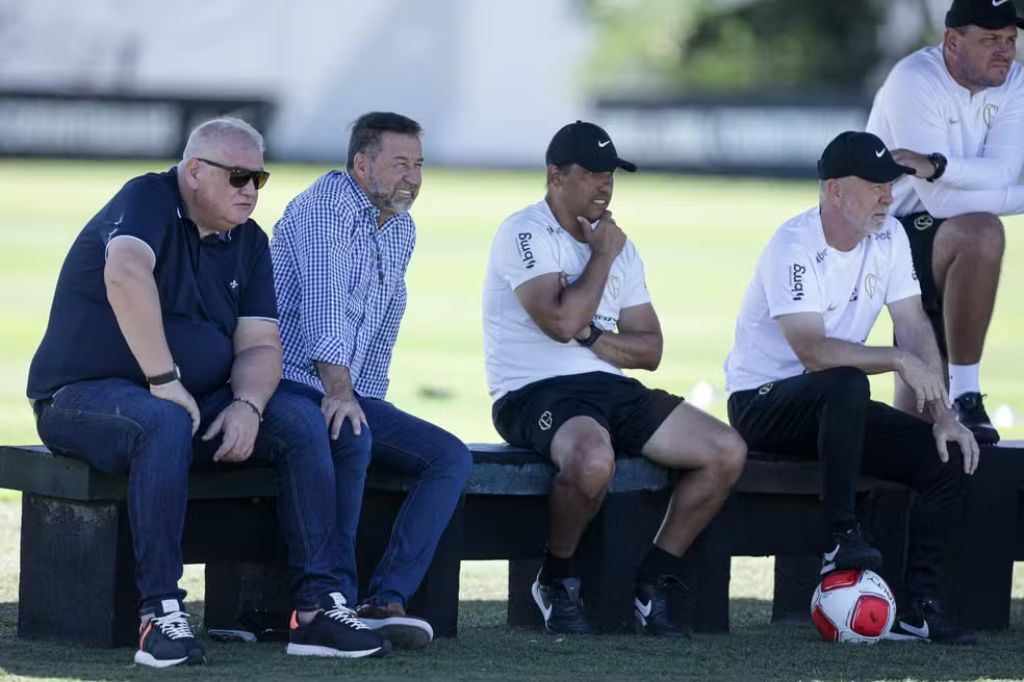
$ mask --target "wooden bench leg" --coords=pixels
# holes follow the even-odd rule
[[[963,626],[981,629],[1006,629],[1009,623],[1014,554],[1017,534],[1022,531],[1017,524],[1021,501],[1018,451],[984,447],[978,471],[967,480],[964,508],[952,535],[951,554],[947,562],[943,609],[953,621]]]
[[[692,623],[688,623],[695,631],[705,633],[725,634],[729,632],[729,586],[731,575],[731,560],[728,535],[721,515],[715,517],[684,556],[688,581],[694,597],[689,612],[692,616]]]
[[[821,558],[816,554],[780,554],[775,556],[774,575],[774,590],[771,623],[793,623],[804,624],[810,622],[810,604],[813,593],[820,579]]]
[[[279,639],[286,635],[290,613],[292,608],[289,571],[283,551],[275,559],[266,563],[249,562],[211,561],[205,564],[205,599],[204,622],[206,629],[241,629],[250,631],[259,638]]]
[[[509,560],[508,581],[508,622],[510,626],[535,629],[543,627],[543,619],[531,595],[531,587],[542,565],[542,559]]]
[[[132,646],[136,644],[138,595],[133,576],[134,561],[130,529],[123,506],[116,503],[80,503],[27,493],[23,496],[21,542],[18,635],[23,638],[51,640],[97,647]]]

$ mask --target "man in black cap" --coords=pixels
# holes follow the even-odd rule
[[[645,284],[642,261],[609,211],[616,169],[634,172],[637,166],[619,158],[609,135],[595,124],[577,121],[558,130],[547,150],[547,193],[544,199],[513,214],[500,226],[492,245],[485,282],[483,309],[486,367],[496,429],[510,444],[530,448],[550,457],[559,471],[550,488],[550,542],[532,593],[549,632],[587,634],[592,630],[581,607],[579,575],[573,557],[583,530],[598,511],[613,476],[616,456],[643,456],[672,469],[686,470],[676,487],[661,528],[637,568],[634,606],[638,629],[658,636],[684,635],[673,593],[679,589],[679,558],[719,508],[742,469],[747,447],[733,429],[661,389],[649,389],[622,374],[624,368],[655,370],[662,357],[662,333]]]
[[[784,452],[821,460],[825,513],[832,539],[823,555],[821,574],[840,569],[878,569],[883,556],[863,538],[854,510],[856,487],[860,472],[909,485],[917,494],[913,512],[906,599],[891,632],[892,638],[964,644],[975,642],[974,635],[944,620],[936,598],[948,530],[962,493],[963,476],[976,470],[980,450],[970,431],[957,422],[949,408],[937,347],[922,307],[907,236],[889,213],[895,180],[911,170],[896,163],[880,139],[870,133],[844,132],[827,145],[818,166],[820,182],[820,204],[783,224],[765,247],[739,313],[734,344],[725,364],[729,420],[752,448]],[[871,399],[867,375],[895,371],[915,393],[917,411],[928,410],[934,425]],[[865,346],[866,339],[883,305],[887,306],[900,347]]]
[[[867,127],[892,149],[895,160],[915,169],[916,177],[895,187],[892,211],[907,232],[921,285],[923,303],[934,329],[941,354],[948,363],[949,390],[958,419],[984,444],[999,442],[999,435],[984,409],[980,385],[980,360],[994,304],[1005,243],[1003,224],[997,216],[1024,213],[1024,185],[1017,184],[1024,161],[1024,70],[1014,61],[1018,28],[1022,23],[1011,0],[955,0],[946,16],[942,45],[923,48],[898,62],[877,94]],[[913,412],[913,398],[907,386],[897,379],[896,407]]]

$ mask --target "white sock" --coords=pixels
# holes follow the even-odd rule
[[[965,393],[974,392],[980,393],[979,373],[980,363],[976,363],[971,365],[956,365],[951,363],[948,365],[949,375],[949,391],[950,399],[954,400]]]

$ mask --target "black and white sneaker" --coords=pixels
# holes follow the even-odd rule
[[[960,423],[971,431],[979,445],[993,445],[999,442],[1000,435],[993,425],[983,405],[983,395],[977,392],[967,392],[954,399],[953,404],[953,409]]]
[[[221,642],[242,642],[246,643],[263,642],[289,642],[289,614],[282,612],[273,612],[262,609],[250,609],[240,613],[235,623],[228,627],[216,628],[207,627],[206,633],[209,638]]]
[[[180,601],[174,598],[160,601],[152,616],[144,625],[140,625],[139,648],[134,657],[135,664],[158,668],[164,668],[182,664],[195,665],[205,664],[205,650],[196,640],[188,623],[188,617]]]
[[[334,591],[322,599],[321,609],[308,624],[303,625],[298,622],[297,613],[293,613],[286,653],[290,655],[355,658],[386,655],[391,649],[390,642],[371,630],[358,620],[355,611],[348,607],[342,594]]]
[[[824,575],[836,570],[855,569],[877,570],[882,564],[882,553],[866,541],[859,524],[842,533],[834,533],[832,537],[835,545],[831,551],[823,553],[820,574]]]
[[[957,626],[947,621],[941,612],[938,601],[933,599],[915,601],[908,610],[898,615],[889,633],[885,634],[885,639],[900,641],[934,642],[938,644],[957,645],[973,645],[977,643],[977,635],[971,630]]]
[[[594,632],[586,617],[580,596],[581,582],[578,578],[565,578],[542,581],[539,573],[531,588],[533,598],[541,612],[547,632],[557,634],[590,635]]]
[[[689,637],[688,633],[681,623],[682,604],[688,590],[683,582],[678,577],[665,575],[652,582],[637,580],[634,599],[634,613],[637,632],[664,637]]]

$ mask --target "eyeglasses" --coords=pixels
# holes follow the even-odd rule
[[[230,185],[236,188],[244,188],[251,180],[256,190],[263,188],[271,175],[267,170],[252,170],[239,167],[229,166],[210,160],[197,157],[197,160],[212,166],[229,171],[229,176],[228,180]]]

